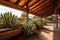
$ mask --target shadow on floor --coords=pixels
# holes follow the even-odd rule
[[[31,35],[27,37],[25,35],[21,34],[14,37],[7,39],[10,40],[49,40],[42,34],[40,33],[43,32],[49,33],[50,30],[45,29],[41,29],[39,30],[38,31],[36,34]]]
[[[53,40],[60,40],[60,25],[59,23],[57,27],[59,28],[56,28],[56,23],[50,23],[47,25],[52,25],[53,27]]]

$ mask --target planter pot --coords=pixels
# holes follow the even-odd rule
[[[13,29],[6,30],[4,31],[0,31],[0,39],[3,40],[13,37],[21,33],[22,31],[22,29],[20,28],[15,28]]]

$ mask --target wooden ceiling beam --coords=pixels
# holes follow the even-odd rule
[[[52,15],[52,12],[49,12],[49,14],[47,13],[43,15],[39,15],[42,17],[46,17]]]
[[[33,0],[29,0],[21,7],[23,7],[29,3],[30,2]],[[29,6],[30,5],[28,5],[28,6]]]
[[[17,5],[18,5],[18,3],[22,0],[16,0],[18,1],[14,4]]]
[[[37,13],[42,13],[46,11],[50,11],[48,10],[56,8],[54,6],[56,5],[52,6],[48,8],[45,10],[34,12]]]
[[[10,0],[6,0],[4,1],[8,1]]]
[[[30,7],[39,2],[41,0],[37,0],[36,2],[31,5],[28,6]]]
[[[1,4],[12,8],[24,11],[26,12],[25,8],[23,8],[19,6],[14,4],[15,3],[8,2],[4,0],[1,0],[0,3]],[[45,10],[40,12],[39,13],[41,14],[37,14],[38,12],[36,12],[29,10],[29,13],[33,14],[37,16],[41,16],[40,17],[45,15],[46,17],[46,13],[48,15],[47,16],[51,14],[48,14],[49,13],[53,11],[54,10],[53,6],[52,8],[48,8],[50,9],[50,12],[47,8],[46,12]],[[42,4],[37,5],[34,9],[31,10],[35,10],[35,8],[38,9],[36,7],[41,8],[39,7],[43,7],[44,6],[45,8],[45,4],[50,4],[48,3],[52,1],[50,0],[49,1],[47,0],[47,2],[43,2]],[[17,1],[16,4],[18,3]],[[26,5],[25,3],[24,5]],[[35,4],[36,4],[36,3],[35,2]],[[47,5],[47,7],[48,7],[48,6]],[[41,9],[39,9],[39,10],[40,10]],[[42,13],[43,13],[43,14],[42,15]]]
[[[45,4],[41,6],[39,6],[32,10],[33,11],[38,10],[50,4],[54,4],[53,5],[57,3],[57,0],[56,1],[54,0],[51,1],[51,0]]]
[[[53,7],[51,9],[39,14],[37,14],[43,16],[48,14],[49,14],[49,13],[54,11],[55,9],[56,8],[52,9]]]
[[[30,13],[30,14],[41,17],[42,16],[40,16],[35,13]]]
[[[37,15],[41,17],[43,17],[41,15],[43,14],[44,15],[45,12],[46,14],[49,13],[49,10],[47,10],[42,13],[38,14],[38,12],[30,11],[30,14]],[[51,10],[54,8],[52,7],[50,10]],[[51,12],[52,11],[50,11],[50,12]]]
[[[38,5],[31,9],[29,9],[33,11],[36,10],[41,7],[46,5],[48,3],[52,1],[49,0],[47,1],[45,1]]]
[[[48,14],[45,15],[45,17],[55,14],[53,13],[54,11],[55,10],[52,11]]]
[[[55,6],[51,6],[51,7],[47,9],[40,12],[41,11],[37,12],[33,12],[35,13],[39,14],[37,15],[41,14],[39,15],[43,14],[48,11],[53,9],[54,7]]]
[[[13,8],[19,10],[25,11],[25,9],[24,9],[19,6],[15,5],[12,3],[2,0],[0,2],[1,5],[5,5],[5,6]]]
[[[50,9],[50,11],[47,11],[42,14],[40,14],[42,17],[43,15],[43,17],[48,15],[56,9]]]
[[[32,7],[31,5],[30,10],[33,10],[35,8],[36,9],[39,5],[40,7],[42,3],[43,5],[46,1],[47,0],[42,1],[44,0],[40,1],[39,0],[39,4],[35,6],[33,5],[35,7],[31,8]]]
[[[55,5],[55,3],[53,3],[49,2],[51,3],[47,4],[44,6],[36,10],[33,10],[36,12],[46,10],[48,8],[49,10],[50,7]]]
[[[50,16],[54,14],[51,12],[50,13],[45,15],[44,17]]]
[[[55,12],[55,8],[53,12],[52,14],[52,12],[48,14],[41,15],[44,16],[45,15],[45,17],[49,16],[56,13],[53,13]],[[57,3],[57,2],[56,1],[56,3]],[[55,4],[55,6],[56,6],[56,5]]]

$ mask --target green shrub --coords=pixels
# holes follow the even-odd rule
[[[31,21],[34,23],[36,23],[34,24],[38,27],[37,28],[41,29],[39,28],[44,28],[44,22],[41,18],[37,17],[35,19],[34,17]]]
[[[41,21],[39,21],[35,23],[38,27],[36,28],[44,28],[44,24],[42,19]]]
[[[34,24],[31,22],[26,23],[25,21],[23,28],[24,33],[27,35],[34,34],[36,32],[36,28],[35,24]]]

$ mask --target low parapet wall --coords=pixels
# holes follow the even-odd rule
[[[22,31],[22,29],[20,28],[15,28],[13,29],[9,29],[4,31],[0,31],[0,40],[4,40],[15,36],[21,33]]]

